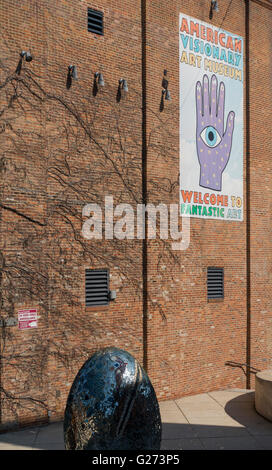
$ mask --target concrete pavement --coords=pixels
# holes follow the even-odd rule
[[[162,422],[162,437],[161,450],[201,450],[209,449],[213,450],[222,449],[255,450],[272,449],[272,422],[266,420],[255,411],[254,404],[254,392],[240,389],[228,389],[230,390],[217,391],[186,397],[175,400],[160,402],[160,406]],[[44,426],[29,428],[22,430],[0,434],[0,450],[64,450],[63,431],[63,423],[59,422]]]

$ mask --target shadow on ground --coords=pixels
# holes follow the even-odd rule
[[[216,450],[253,450],[272,449],[272,424],[256,412],[254,406],[254,392],[243,393],[229,400],[226,391],[197,395],[193,397],[185,397],[179,400],[160,403],[162,422],[162,435],[161,450],[201,450],[205,449]],[[63,429],[63,422],[59,422],[48,425],[0,434],[0,450],[64,450]]]

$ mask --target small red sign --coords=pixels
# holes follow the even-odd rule
[[[19,310],[18,313],[18,328],[21,329],[37,328],[37,309],[26,309],[24,310]]]

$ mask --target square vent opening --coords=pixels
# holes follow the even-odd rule
[[[85,269],[85,305],[90,306],[109,305],[109,273],[108,269]]]
[[[87,23],[88,31],[99,35],[104,35],[103,14],[103,12],[88,8],[87,11]]]
[[[207,294],[208,300],[211,299],[223,299],[224,297],[224,268],[214,267],[208,267],[207,272]]]

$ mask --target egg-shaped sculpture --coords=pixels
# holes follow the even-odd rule
[[[109,347],[98,351],[88,359],[79,371],[72,385],[67,401],[64,420],[64,433],[65,449],[70,450],[159,450],[161,439],[161,420],[159,407],[155,392],[147,374],[135,358],[126,351],[113,347]]]

